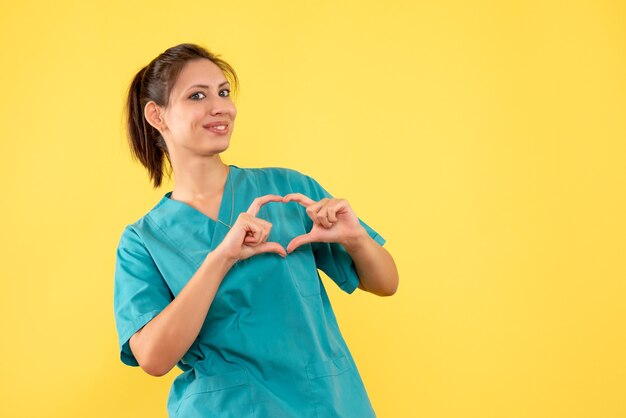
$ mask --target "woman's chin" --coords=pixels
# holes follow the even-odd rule
[[[214,143],[210,145],[212,146],[205,147],[203,150],[203,154],[212,155],[221,153],[225,151],[229,148],[230,143],[231,142],[227,140],[224,144],[220,144]]]

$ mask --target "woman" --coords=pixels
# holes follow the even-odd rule
[[[155,187],[160,186],[166,159],[174,173],[175,185],[148,213],[123,230],[116,254],[114,309],[122,362],[160,377],[177,365],[183,372],[174,380],[166,406],[171,417],[369,417],[375,415],[353,359],[342,337],[317,268],[322,270],[342,289],[350,294],[357,288],[379,295],[392,295],[398,286],[398,275],[392,256],[381,246],[386,241],[357,217],[346,200],[333,198],[313,178],[287,168],[243,168],[223,163],[220,154],[228,148],[237,112],[229,93],[237,88],[237,77],[231,66],[217,56],[194,44],[182,44],[166,50],[138,73],[131,84],[127,103],[129,137],[132,153],[146,167]]]

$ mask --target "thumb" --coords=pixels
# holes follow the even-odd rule
[[[287,254],[285,250],[279,243],[275,242],[264,242],[255,247],[254,254],[272,252],[280,255],[285,258]]]
[[[290,253],[294,251],[294,250],[302,245],[309,243],[314,242],[314,237],[309,233],[308,233],[296,237],[291,240],[287,247],[287,253]]]

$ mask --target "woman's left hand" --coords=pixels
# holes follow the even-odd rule
[[[290,253],[303,244],[314,242],[334,242],[346,245],[352,244],[363,238],[368,233],[360,223],[356,215],[348,203],[346,199],[324,198],[317,202],[300,193],[292,193],[284,196],[283,201],[284,203],[291,201],[297,202],[304,206],[308,215],[313,221],[313,227],[308,233],[298,236],[291,240],[287,247],[287,253]]]

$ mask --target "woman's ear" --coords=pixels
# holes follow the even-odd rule
[[[161,108],[153,101],[149,101],[145,106],[144,110],[144,114],[147,121],[152,126],[161,133],[164,127],[164,122],[161,116]]]

